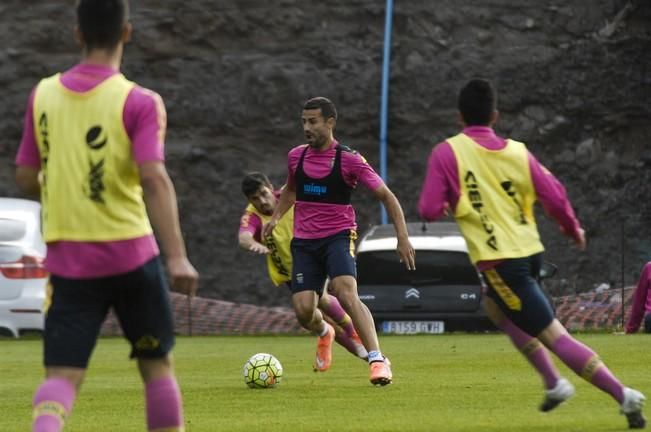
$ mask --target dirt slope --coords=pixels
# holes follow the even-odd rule
[[[552,222],[540,221],[549,259],[561,268],[552,288],[555,292],[585,291],[604,281],[619,286],[622,276],[621,250],[624,243],[625,283],[633,283],[643,263],[651,257],[650,193],[651,81],[651,4],[647,1],[598,0],[561,2],[522,0],[518,9],[508,0],[466,0],[437,2],[397,0],[395,6],[390,103],[389,185],[400,198],[409,220],[417,220],[416,203],[429,151],[435,143],[456,132],[455,95],[466,79],[481,75],[495,81],[501,93],[499,133],[527,142],[534,154],[563,181],[588,234],[589,248],[585,254],[570,250]],[[264,170],[279,184],[284,180],[286,152],[302,140],[299,118],[301,102],[314,95],[328,96],[339,106],[338,138],[362,152],[374,166],[378,166],[379,99],[384,21],[384,1],[338,0],[327,2],[236,0],[222,1],[139,0],[133,8],[134,39],[127,49],[123,70],[128,77],[159,92],[166,101],[169,116],[168,163],[179,194],[183,226],[192,259],[203,275],[201,294],[226,300],[284,306],[288,297],[284,290],[269,289],[261,258],[249,256],[235,247],[238,218],[244,204],[239,188],[240,177],[248,170]],[[79,57],[71,35],[73,14],[68,8],[45,1],[4,0],[0,6],[0,83],[4,97],[0,110],[0,195],[18,196],[12,180],[12,160],[19,140],[27,94],[40,77],[72,66]],[[361,231],[379,219],[379,207],[363,189],[355,197]]]

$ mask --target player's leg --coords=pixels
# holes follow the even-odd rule
[[[300,324],[305,328],[318,335],[317,349],[314,367],[315,371],[325,371],[329,369],[332,358],[331,350],[335,335],[334,328],[323,319],[323,315],[317,306],[318,300],[321,295],[326,278],[326,273],[318,254],[321,244],[320,240],[305,240],[293,238],[291,243],[292,259],[293,263],[291,288],[292,292],[292,303],[295,314]]]
[[[172,365],[171,352],[175,342],[171,304],[167,285],[159,258],[156,257],[134,271],[112,278],[111,283],[116,287],[113,305],[125,336],[131,343],[131,358],[137,358],[139,371],[144,382],[147,425],[149,431],[184,431],[184,424],[182,398]]]
[[[543,257],[539,254],[531,257],[505,260],[493,268],[482,273],[483,279],[488,287],[485,303],[488,307],[487,311],[495,313],[491,305],[497,306],[498,311],[508,320],[500,321],[500,313],[492,317],[509,336],[518,349],[523,353],[542,376],[545,384],[545,397],[539,409],[543,412],[550,411],[574,395],[574,388],[569,381],[561,377],[554,366],[546,349],[542,345],[540,340],[534,337],[553,320],[553,311],[549,302],[539,286],[537,280]]]
[[[641,415],[641,404],[645,398],[639,392],[629,389],[625,392],[625,388],[614,376],[594,352],[588,347],[572,337],[555,317],[549,303],[541,290],[536,277],[541,258],[540,254],[526,258],[507,260],[490,270],[482,273],[489,288],[488,294],[515,325],[530,335],[535,335],[549,350],[553,352],[569,367],[576,373],[617,400],[629,419],[629,426],[645,421]]]
[[[325,320],[335,328],[335,341],[345,348],[351,353],[360,358],[367,359],[368,353],[354,327],[351,318],[344,310],[335,296],[330,295],[326,286],[322,295],[319,299],[318,306],[322,313]]]
[[[44,362],[46,369],[46,378],[36,391],[33,400],[34,417],[32,430],[39,432],[57,432],[62,430],[66,417],[70,414],[75,397],[83,381],[89,359],[96,342],[100,327],[108,311],[109,303],[105,291],[96,284],[98,280],[74,280],[51,276],[48,286],[48,295],[43,339],[44,345]]]
[[[507,317],[502,312],[499,307],[491,297],[485,296],[483,300],[485,310],[490,320],[501,330],[508,336],[515,347],[529,362],[539,374],[543,380],[543,384],[546,390],[544,400],[540,407],[541,411],[546,412],[552,410],[561,403],[571,397],[574,393],[574,388],[569,381],[561,377],[551,358],[548,351],[538,339],[528,334],[518,327]]]
[[[357,235],[352,231],[347,231],[331,237],[328,241],[327,248],[324,252],[326,260],[328,275],[331,280],[331,289],[344,309],[350,316],[357,331],[368,352],[368,359],[371,371],[370,381],[375,385],[384,385],[392,383],[392,373],[381,352],[373,318],[369,310],[359,298],[357,290],[356,275],[356,265],[354,255],[354,239]]]
[[[644,329],[645,333],[651,333],[651,313],[647,313],[644,318]]]
[[[558,320],[554,319],[537,337],[570,368],[578,375],[598,388],[612,396],[621,407],[621,412],[627,416],[630,428],[645,428],[646,421],[641,411],[646,397],[636,390],[625,387],[614,375],[595,352],[589,347],[571,336]]]
[[[172,357],[171,353],[164,357],[158,358],[138,358],[138,367],[145,386],[146,412],[148,430],[153,431],[161,430],[168,431],[184,431],[184,423],[181,393],[173,370]]]

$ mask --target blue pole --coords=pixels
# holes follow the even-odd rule
[[[380,136],[380,174],[385,183],[388,183],[387,162],[387,147],[388,113],[389,88],[390,68],[391,43],[393,8],[393,0],[386,0],[386,9],[383,57],[381,91]],[[386,210],[381,203],[381,223],[387,224],[387,215]]]

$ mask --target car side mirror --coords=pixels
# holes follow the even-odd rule
[[[557,272],[557,266],[549,262],[544,262],[541,266],[539,276],[541,280],[553,277]]]

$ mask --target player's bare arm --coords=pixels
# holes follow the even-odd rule
[[[17,166],[15,176],[15,181],[20,190],[32,197],[38,198],[40,194],[40,186],[38,178],[39,176],[39,171],[37,168],[29,166]]]
[[[264,225],[262,233],[263,238],[270,235],[280,219],[294,204],[296,199],[296,192],[294,187],[289,185],[284,186],[280,195],[278,203],[268,223]]]
[[[258,254],[269,254],[270,252],[268,248],[263,244],[255,240],[253,234],[250,232],[240,232],[238,235],[239,246],[245,250]]]
[[[175,190],[171,180],[163,163],[159,161],[142,163],[139,167],[145,202],[148,214],[164,253],[169,274],[172,290],[192,296],[196,293],[198,281],[198,274],[188,259],[180,227]]]
[[[396,197],[393,193],[385,184],[373,191],[376,198],[383,203],[392,222],[395,228],[398,240],[397,247],[397,252],[402,263],[404,263],[408,270],[415,270],[415,251],[409,240],[404,214],[400,204]]]

